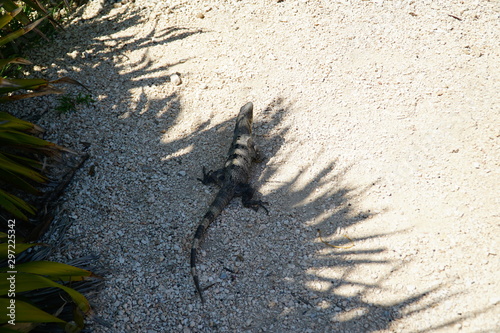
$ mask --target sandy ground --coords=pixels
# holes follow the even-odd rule
[[[83,7],[45,55],[34,55],[35,69],[48,78],[68,75],[89,86],[98,102],[62,116],[50,110],[56,103],[52,97],[42,99],[48,111],[38,122],[48,130],[49,139],[79,150],[84,142],[90,143],[91,158],[76,177],[64,200],[64,212],[75,221],[69,231],[67,248],[59,255],[64,259],[91,253],[100,254],[102,264],[110,270],[103,291],[90,297],[96,314],[107,326],[89,320],[90,330],[99,332],[500,332],[499,198],[500,76],[500,3],[496,1],[150,1],[138,0],[117,5],[95,0]],[[268,158],[255,168],[252,183],[269,204],[270,215],[245,209],[235,199],[209,230],[199,262],[202,285],[216,284],[204,292],[208,303],[202,306],[194,291],[189,269],[189,249],[193,232],[217,190],[198,183],[202,166],[220,168],[230,141],[234,119],[240,107],[250,100],[255,104],[255,138]],[[177,72],[183,82],[177,86],[170,77]]]

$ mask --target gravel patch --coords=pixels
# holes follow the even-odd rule
[[[99,321],[89,320],[89,330],[99,332],[498,332],[500,291],[498,187],[499,175],[500,8],[496,1],[189,1],[91,1],[80,10],[66,30],[40,53],[30,56],[37,76],[52,78],[67,75],[90,87],[97,102],[61,116],[53,110],[57,99],[49,96],[13,104],[17,112],[47,129],[47,138],[76,150],[86,149],[91,156],[73,180],[62,201],[62,212],[74,220],[66,235],[71,241],[54,259],[61,260],[94,254],[109,271],[103,290],[90,298]],[[202,286],[214,285],[204,292],[207,302],[203,307],[195,293],[189,269],[189,249],[194,231],[217,190],[197,182],[202,166],[212,169],[222,166],[238,109],[248,101],[253,101],[256,139],[268,159],[255,167],[252,182],[269,204],[270,215],[245,209],[234,199],[208,231],[198,264]],[[333,249],[321,240],[333,245],[354,247]]]

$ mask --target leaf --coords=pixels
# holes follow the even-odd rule
[[[14,58],[0,59],[0,69],[8,64],[17,64],[28,65],[32,64],[31,62],[23,58],[17,57],[12,57]]]
[[[69,295],[80,310],[86,313],[90,310],[90,305],[87,299],[82,294],[75,290],[53,281],[45,277],[39,275],[33,274],[20,273],[19,268],[20,264],[16,266],[18,273],[16,274],[4,273],[0,273],[0,295],[8,295],[11,282],[8,278],[13,277],[15,278],[15,292],[18,293],[45,288],[58,288],[64,291]]]
[[[15,244],[15,251],[16,255],[34,246],[40,245],[42,244],[36,243],[19,243]],[[11,245],[12,244],[4,243],[0,243],[0,260],[3,260],[8,258],[8,253],[9,245]]]
[[[30,168],[23,166],[22,164],[16,163],[11,160],[4,155],[0,153],[0,170],[2,169],[11,173],[17,176],[23,176],[32,180],[39,183],[45,183],[47,180],[47,178],[43,176],[38,172]],[[1,135],[1,130],[0,133]],[[1,143],[1,138],[0,141]],[[9,179],[4,179],[7,180]]]
[[[17,131],[3,130],[0,126],[0,145],[8,145],[12,147],[25,149],[28,150],[34,150],[38,152],[55,153],[59,150],[63,150],[63,148],[53,143],[47,141],[25,133]]]
[[[5,14],[0,17],[0,28],[4,27],[6,25],[17,15],[23,10],[21,9],[23,8],[19,7],[17,8],[16,8],[10,12],[5,13]]]
[[[13,1],[9,0],[2,0],[1,3],[5,10],[10,11],[10,12],[15,11],[19,8],[23,9],[21,8],[23,7],[18,7]],[[23,24],[28,24],[30,21],[26,14],[21,11],[22,12],[19,12],[16,18],[16,20],[17,20]]]
[[[64,83],[78,85],[90,92],[90,91],[87,87],[76,80],[73,79],[69,77],[63,77],[49,82],[53,84],[58,83]]]
[[[0,103],[9,101],[13,101],[30,98],[47,95],[52,94],[60,94],[64,93],[64,91],[51,86],[47,86],[45,87],[37,88],[37,90],[29,93],[23,94],[17,94],[8,96],[8,95],[0,97]]]
[[[46,16],[45,16],[13,32],[5,36],[1,37],[0,38],[0,46],[4,45],[12,41],[29,32],[32,30],[46,18]]]
[[[0,78],[0,94],[4,94],[10,92],[22,89],[36,89],[48,84],[48,81],[44,79],[10,79]]]
[[[66,322],[48,313],[43,311],[36,307],[28,303],[19,300],[15,300],[15,318],[16,322],[55,322],[64,323]],[[11,299],[5,298],[0,298],[0,308],[4,310],[8,308],[11,304]],[[9,319],[7,311],[0,311],[0,323],[7,323]]]
[[[6,326],[2,326],[4,327],[0,327],[0,333],[13,333],[26,332],[30,332],[20,328],[22,329],[15,330],[11,329]],[[16,326],[24,326],[24,324],[18,323],[17,322]]]
[[[42,193],[41,191],[29,183],[21,177],[10,172],[5,170],[2,170],[0,166],[0,179],[2,179],[7,183],[25,192],[35,195],[41,195]]]
[[[23,0],[23,2],[27,4],[27,5],[35,10],[39,13],[43,15],[48,14],[48,11],[45,9],[40,1],[36,1],[34,2],[30,0]]]
[[[24,131],[28,131],[34,133],[43,133],[43,129],[40,127],[32,123],[15,117],[6,112],[0,112],[0,128],[3,129],[15,130]]]
[[[53,280],[70,281],[83,281],[87,277],[99,277],[90,271],[86,270],[66,264],[48,261],[36,261],[32,262],[28,262],[16,265],[16,270],[19,272],[36,274],[46,276]],[[0,267],[0,272],[4,272],[8,270],[6,267]]]
[[[30,98],[52,94],[60,94],[64,93],[64,91],[56,88],[54,87],[44,87],[36,90],[36,91],[24,94],[18,94],[7,96],[1,96],[0,99],[0,103],[9,101],[13,101],[25,99]]]
[[[34,207],[27,203],[23,200],[5,191],[0,189],[0,206],[15,217],[23,220],[27,220],[27,216],[21,211],[21,209],[26,212],[32,215],[35,215],[35,211]]]
[[[5,156],[12,160],[13,162],[21,164],[35,169],[40,170],[42,169],[43,165],[41,162],[34,160],[33,159],[8,153],[3,153],[1,154]]]

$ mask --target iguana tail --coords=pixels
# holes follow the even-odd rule
[[[196,261],[198,250],[200,249],[201,243],[206,231],[210,225],[217,217],[228,204],[232,198],[235,190],[222,187],[216,197],[210,206],[207,212],[198,226],[195,233],[191,250],[191,256],[190,261],[191,271],[196,289],[203,304],[204,300],[202,293],[202,289],[200,286],[199,279],[196,266]]]

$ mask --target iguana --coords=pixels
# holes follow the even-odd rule
[[[257,211],[261,206],[268,213],[265,203],[259,200],[252,200],[255,191],[248,183],[250,172],[252,162],[261,162],[261,157],[260,152],[253,142],[252,135],[253,111],[253,105],[250,101],[241,108],[237,118],[232,141],[224,167],[218,170],[206,172],[206,170],[203,166],[203,179],[197,178],[204,184],[216,184],[220,186],[220,190],[209,207],[207,212],[197,227],[192,244],[190,261],[191,271],[196,289],[203,304],[204,300],[200,285],[196,267],[196,260],[198,251],[200,248],[201,242],[207,229],[210,225],[234,197],[241,196],[243,206]]]

